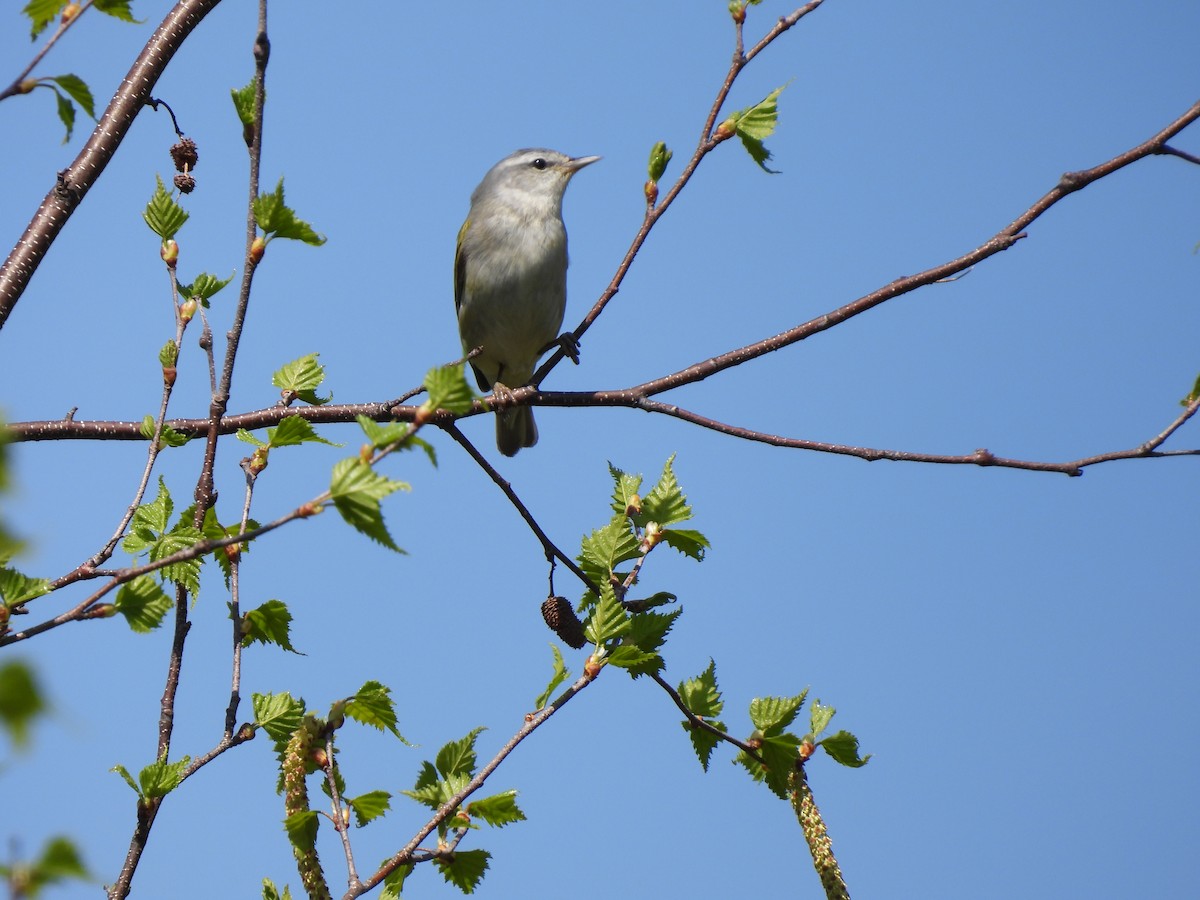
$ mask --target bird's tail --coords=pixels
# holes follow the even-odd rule
[[[532,410],[528,406],[498,411],[496,417],[496,439],[498,448],[504,456],[513,457],[521,448],[535,446],[539,437]]]

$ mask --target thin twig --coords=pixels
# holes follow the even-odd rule
[[[74,17],[66,21],[60,20],[58,27],[43,46],[35,55],[27,66],[16,77],[9,86],[0,91],[0,102],[8,97],[26,93],[22,88],[22,84],[34,69],[53,47],[93,4],[95,0],[87,0],[80,7]]]

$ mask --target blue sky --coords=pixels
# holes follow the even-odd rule
[[[875,757],[859,771],[816,757],[809,776],[854,897],[941,898],[1196,896],[1199,783],[1187,751],[1197,743],[1197,590],[1193,564],[1200,469],[1195,458],[1107,463],[1081,476],[863,461],[742,443],[674,420],[623,410],[539,409],[540,445],[508,461],[495,454],[486,417],[462,425],[567,552],[607,518],[608,462],[654,479],[669,454],[713,550],[702,565],[663,552],[651,558],[643,585],[677,593],[685,610],[668,645],[666,678],[675,684],[716,662],[731,731],[746,737],[750,698],[812,690]],[[647,242],[615,300],[584,338],[582,365],[555,369],[547,389],[623,388],[776,333],[982,244],[1051,188],[1063,172],[1092,166],[1147,139],[1198,99],[1200,6],[1182,2],[826,2],[741,74],[728,108],[746,107],[785,82],[769,176],[731,141],[710,156]],[[273,4],[263,182],[285,176],[289,203],[330,240],[320,249],[273,242],[258,273],[230,410],[261,409],[278,399],[269,375],[284,362],[319,350],[336,403],[394,398],[459,351],[450,287],[454,240],[473,188],[491,164],[519,146],[605,157],[574,179],[564,207],[572,247],[567,322],[573,326],[607,284],[642,220],[646,153],[660,139],[676,151],[665,185],[691,152],[733,49],[725,2],[563,4],[375,4],[358,20],[312,4]],[[1061,461],[1141,444],[1169,424],[1197,373],[1200,169],[1168,157],[1145,160],[1065,200],[1032,225],[1027,238],[956,282],[924,288],[799,344],[663,398],[703,414],[765,432],[868,447]],[[385,470],[414,488],[384,503],[402,557],[373,546],[330,514],[287,527],[257,544],[243,568],[244,606],[279,597],[293,609],[296,656],[261,647],[246,654],[243,693],[290,690],[318,710],[372,678],[391,685],[409,749],[363,728],[344,731],[342,766],[353,792],[410,788],[420,762],[478,725],[486,758],[516,730],[550,675],[552,636],[539,621],[547,574],[539,546],[500,493],[449,439],[432,432],[440,467],[409,454]],[[608,890],[630,897],[822,894],[790,809],[731,765],[725,749],[703,775],[665,693],[609,670],[499,769],[490,785],[517,789],[529,821],[467,840],[494,853],[483,895],[549,897]],[[139,217],[174,139],[167,116],[146,111],[60,238],[0,336],[0,408],[7,419],[139,419],[158,405],[158,349],[171,333],[167,287],[155,239]],[[116,621],[71,625],[2,652],[35,664],[55,705],[26,755],[3,753],[4,838],[31,854],[48,834],[72,834],[100,880],[116,877],[134,822],[133,794],[108,768],[151,761],[170,633],[135,635]],[[267,740],[231,751],[167,799],[134,885],[137,897],[254,897],[263,876],[297,887]],[[250,80],[254,7],[226,2],[199,27],[157,87],[201,152],[179,269],[234,273],[243,247],[245,153],[227,91]],[[101,546],[132,494],[145,454],[138,444],[17,445],[4,517],[33,542],[22,568],[52,578]],[[84,120],[66,147],[48,97],[0,102],[0,243],[9,248],[89,130]],[[194,607],[174,751],[198,756],[217,741],[228,696],[227,600],[213,576]],[[86,16],[34,74],[79,73],[106,99],[168,5],[139,2],[140,28]],[[320,492],[343,449],[277,452],[256,491],[254,515],[270,520]],[[425,819],[401,797],[384,819],[353,835],[364,867],[396,850]],[[171,412],[204,415],[208,382],[191,335]],[[217,465],[223,518],[240,508],[242,445],[227,445]],[[169,452],[161,470],[183,506],[194,482],[199,448]],[[0,35],[8,81],[34,50],[13,11]],[[460,896],[431,870],[409,880],[413,897]],[[769,0],[749,13],[750,40],[792,7]],[[39,599],[34,616],[51,616],[84,596]],[[211,314],[218,336],[229,326],[229,291]],[[322,432],[353,450],[361,440],[348,426]],[[321,849],[335,885],[340,851],[330,839]],[[1200,446],[1194,422],[1167,446]],[[1173,143],[1200,154],[1195,126]]]

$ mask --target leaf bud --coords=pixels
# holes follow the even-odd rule
[[[77,3],[71,2],[64,7],[61,16],[61,24],[65,25],[70,23],[80,14],[81,6]]]
[[[322,512],[323,507],[310,501],[304,504],[297,509],[297,515],[302,518],[312,517]]]
[[[241,550],[241,542],[228,545],[223,548],[225,555],[230,562],[237,562],[240,560]]]
[[[262,260],[265,250],[266,242],[263,236],[258,236],[252,243],[250,254],[251,261],[256,264]]]
[[[728,139],[736,134],[737,126],[737,121],[736,117],[729,117],[718,125],[714,133],[714,140],[719,141],[723,141]]]
[[[641,512],[642,506],[640,495],[633,493],[630,497],[627,503],[625,513],[626,517],[631,517]]]
[[[174,386],[177,376],[177,368],[173,365],[169,366],[163,366],[162,370],[163,374],[163,380],[165,385],[170,386]]]
[[[247,462],[247,470],[250,475],[255,476],[263,471],[268,466],[268,454],[269,448],[265,447],[259,447],[252,453]]]
[[[644,186],[644,192],[646,201],[648,206],[652,207],[656,205],[659,193],[657,182],[648,179]]]
[[[663,529],[657,522],[651,522],[647,524],[640,547],[640,552],[644,554],[648,552],[660,543],[663,537]]]
[[[359,457],[362,462],[369,465],[374,455],[374,447],[369,443],[364,443],[360,448],[359,453]]]
[[[584,666],[584,675],[590,680],[594,680],[598,675],[604,664],[603,660],[598,660],[594,654],[589,656]]]
[[[169,268],[175,269],[179,254],[179,246],[174,239],[170,239],[162,243],[160,250],[160,255]]]
[[[317,767],[326,770],[329,766],[329,758],[326,750],[322,747],[313,747],[309,752],[309,758]]]
[[[805,761],[812,757],[815,752],[816,747],[810,740],[803,740],[799,746],[798,752],[799,760],[801,761]]]
[[[198,305],[197,300],[193,297],[183,301],[180,305],[180,321],[185,324],[191,321],[197,311]]]
[[[103,603],[90,608],[87,613],[87,618],[110,618],[117,614],[117,610],[114,604],[108,603]]]
[[[658,182],[662,177],[673,155],[664,142],[659,141],[651,148],[648,165],[648,174],[651,181]]]
[[[22,81],[18,84],[16,92],[19,94],[27,94],[33,91],[37,87],[39,82],[35,79],[30,78]]]

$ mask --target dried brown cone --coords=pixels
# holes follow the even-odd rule
[[[541,608],[544,619],[549,628],[562,640],[569,646],[575,649],[582,649],[587,642],[582,624],[576,615],[570,603],[566,598],[559,596],[551,596],[546,599]]]
[[[185,173],[194,169],[198,161],[198,151],[195,143],[192,139],[184,137],[170,148],[170,154],[178,172]]]
[[[174,178],[174,186],[184,194],[189,194],[194,190],[195,184],[195,178],[189,174],[177,174]]]

